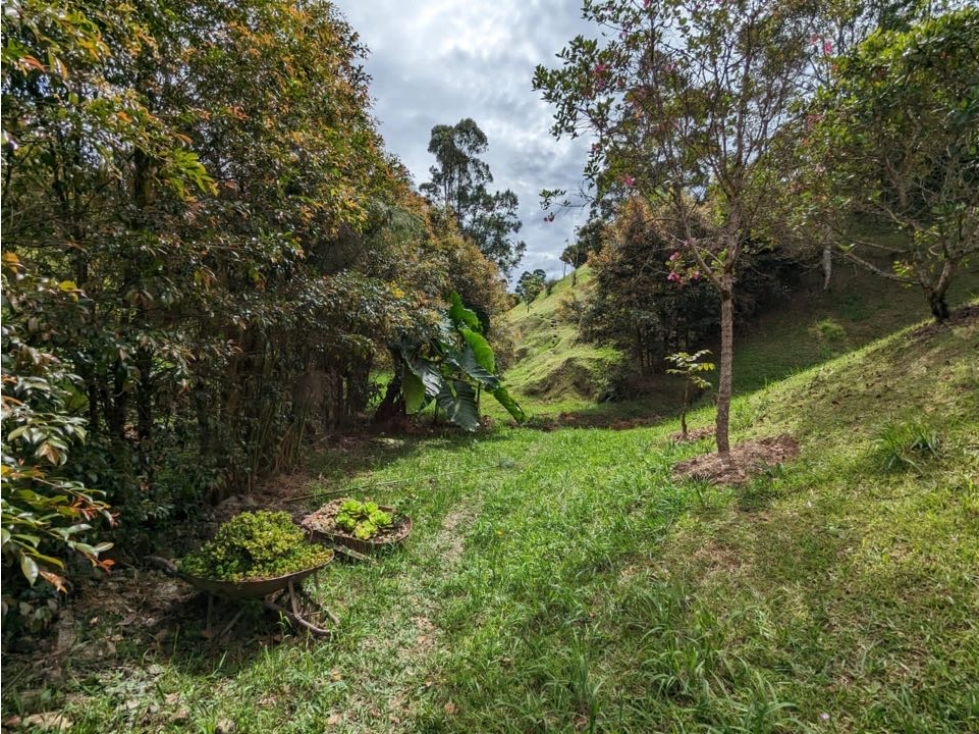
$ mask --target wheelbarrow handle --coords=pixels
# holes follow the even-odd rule
[[[174,576],[178,576],[178,568],[172,561],[158,556],[148,555],[144,559],[152,565],[156,566],[169,575]]]

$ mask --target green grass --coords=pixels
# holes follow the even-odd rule
[[[520,303],[507,314],[506,321],[519,345],[516,362],[506,374],[507,383],[522,398],[550,404],[551,410],[559,403],[579,407],[586,402],[595,402],[610,386],[610,380],[621,357],[617,350],[580,341],[575,326],[561,315],[561,304],[571,299],[586,300],[592,287],[590,270],[586,266],[578,269],[576,284],[572,285],[572,276],[568,276],[557,283],[550,295],[543,291],[530,305]]]
[[[202,612],[152,638],[136,638],[119,613],[84,624],[87,646],[116,637],[117,654],[103,661],[70,658],[60,679],[43,683],[27,668],[5,679],[3,715],[62,710],[78,732],[157,731],[243,732],[938,732],[979,732],[979,395],[979,324],[975,320],[923,336],[911,328],[778,378],[736,398],[732,418],[736,441],[788,432],[802,444],[799,458],[734,490],[672,479],[672,464],[709,448],[706,443],[679,445],[670,440],[676,422],[624,431],[593,429],[541,431],[502,426],[478,436],[382,437],[357,451],[342,446],[314,457],[309,510],[339,491],[396,505],[415,519],[407,546],[370,564],[334,563],[313,592],[341,618],[334,641],[309,640],[254,613],[229,640],[201,640]],[[831,318],[849,332],[850,320],[814,312],[814,324]],[[693,427],[712,420],[703,408],[689,418]]]

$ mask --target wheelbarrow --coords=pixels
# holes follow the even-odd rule
[[[339,625],[339,619],[302,590],[298,583],[323,569],[333,558],[331,554],[330,559],[319,565],[274,578],[233,581],[204,578],[182,572],[172,561],[156,556],[147,556],[146,560],[160,568],[169,575],[179,578],[197,590],[208,594],[208,601],[206,635],[210,636],[212,612],[215,597],[236,601],[261,598],[264,607],[283,616],[295,625],[305,629],[317,636],[332,636],[332,631],[320,627],[305,619],[300,611],[297,596],[302,593],[306,601],[324,613],[335,624]],[[221,632],[221,636],[227,635],[235,625],[245,609],[240,609]],[[288,607],[279,604],[284,600],[288,600]]]

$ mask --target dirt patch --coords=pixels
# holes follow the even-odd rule
[[[941,323],[935,322],[920,327],[911,333],[911,337],[915,339],[924,339],[929,338],[953,326],[963,326],[979,320],[979,305],[969,305],[959,308],[951,313],[949,319]]]
[[[707,426],[687,431],[686,437],[681,432],[677,432],[670,435],[670,439],[676,443],[684,443],[695,442],[705,438],[712,437],[715,432],[715,426]]]
[[[568,412],[563,412],[556,416],[536,416],[529,419],[522,424],[513,423],[513,425],[547,432],[567,428],[604,428],[614,430],[627,430],[658,425],[663,419],[657,415],[627,419],[611,415]]]
[[[798,455],[799,449],[797,442],[790,435],[784,434],[779,436],[741,444],[732,448],[728,457],[722,457],[718,453],[705,454],[677,464],[673,467],[673,476],[678,479],[693,479],[706,481],[712,484],[730,486],[742,484],[752,477],[768,468],[782,464]]]
[[[464,527],[470,525],[478,514],[480,508],[472,505],[464,505],[463,507],[448,514],[442,524],[442,528],[438,538],[438,543],[446,548],[443,552],[443,560],[450,565],[457,563],[461,557],[464,549],[463,532]]]

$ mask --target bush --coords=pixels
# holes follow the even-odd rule
[[[323,564],[330,560],[332,552],[324,547],[308,543],[301,529],[294,524],[287,512],[257,511],[241,513],[220,527],[214,539],[206,543],[197,551],[186,556],[179,564],[180,570],[190,575],[204,578],[233,581],[279,577]]]

